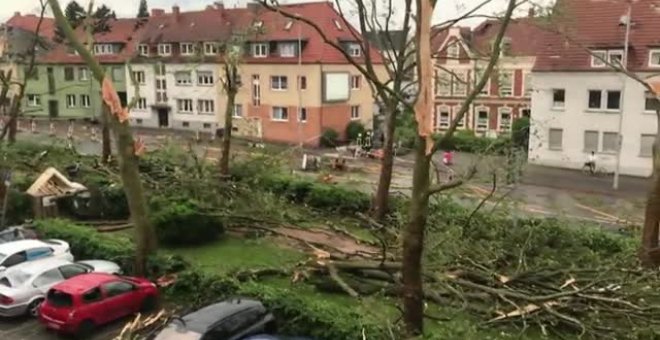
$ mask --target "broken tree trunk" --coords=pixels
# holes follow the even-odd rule
[[[383,150],[383,157],[381,161],[381,169],[376,194],[373,205],[374,217],[377,221],[382,221],[387,213],[389,208],[389,191],[390,191],[394,159],[394,135],[397,111],[396,104],[396,100],[392,98],[392,102],[386,103],[385,108],[386,112],[385,117],[385,132]]]
[[[640,259],[643,265],[650,268],[660,266],[660,260],[659,236],[660,222],[660,110],[656,112],[659,130],[656,134],[652,152],[653,156],[653,172],[651,178],[651,184],[648,191],[645,212],[645,217],[642,235],[640,254]]]

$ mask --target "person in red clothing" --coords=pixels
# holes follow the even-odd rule
[[[443,164],[447,166],[452,165],[453,163],[453,152],[449,151],[444,151],[443,156]]]

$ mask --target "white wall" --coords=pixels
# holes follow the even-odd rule
[[[645,88],[635,81],[614,72],[534,72],[533,77],[532,114],[530,140],[529,161],[535,164],[567,168],[580,169],[586,161],[591,150],[584,150],[584,130],[599,131],[599,149],[597,153],[597,165],[603,167],[608,171],[615,171],[616,154],[602,153],[602,132],[618,132],[619,113],[608,113],[588,110],[588,90],[621,90],[625,87],[623,94],[622,145],[620,167],[621,174],[640,176],[650,176],[652,161],[650,157],[640,157],[641,134],[655,134],[657,130],[656,114],[644,112],[645,98]],[[550,128],[563,128],[562,150],[550,150],[548,136]],[[565,108],[561,110],[552,108],[553,96],[553,89],[565,89]]]

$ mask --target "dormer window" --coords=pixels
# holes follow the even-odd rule
[[[204,44],[204,54],[207,55],[215,55],[218,53],[218,49],[216,44],[211,42],[207,42],[205,43]]]
[[[360,57],[362,54],[361,46],[359,44],[355,43],[351,43],[349,44],[348,45],[348,54],[353,57]]]
[[[595,68],[599,68],[608,66],[608,64],[619,65],[622,63],[623,57],[623,50],[597,50],[591,51],[591,66]]]
[[[332,19],[335,26],[338,30],[343,30],[343,28],[340,22],[336,19]]]
[[[652,50],[650,51],[649,52],[649,61],[648,63],[649,67],[660,67],[660,50]]]
[[[279,55],[282,57],[295,57],[297,53],[297,44],[295,43],[279,43],[278,45]]]
[[[260,28],[263,26],[263,21],[255,21],[253,25],[255,26],[253,27]]]
[[[145,44],[140,44],[138,47],[138,52],[140,56],[148,56],[149,54],[149,46]]]
[[[170,56],[172,52],[172,48],[171,44],[159,44],[158,47],[158,54],[161,56]]]
[[[99,55],[107,55],[114,54],[113,44],[95,44],[94,47],[94,54]]]
[[[252,56],[256,58],[264,58],[268,56],[269,44],[267,43],[256,43],[252,45]]]
[[[190,43],[181,43],[180,46],[180,51],[181,55],[193,55],[194,53],[194,44]]]
[[[453,42],[455,43],[451,43],[447,48],[447,57],[450,59],[458,59],[459,57],[460,49],[459,51],[459,46],[457,42]]]
[[[284,29],[287,31],[289,31],[291,29],[293,22],[294,21],[289,20],[285,25]]]

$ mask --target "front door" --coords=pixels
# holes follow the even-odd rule
[[[157,110],[158,116],[158,123],[159,127],[168,127],[169,125],[169,113],[168,109],[161,108]]]
[[[58,101],[56,100],[49,100],[48,105],[48,109],[49,117],[54,118],[58,117],[59,115],[59,110]]]

